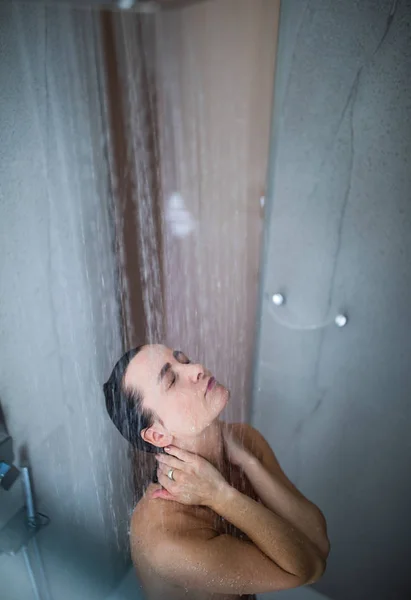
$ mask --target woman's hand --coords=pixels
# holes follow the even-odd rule
[[[219,471],[205,459],[193,453],[170,445],[166,450],[167,454],[156,455],[159,464],[157,473],[159,482],[165,489],[156,489],[151,498],[159,498],[176,501],[186,505],[200,505],[209,506],[216,496],[224,491],[225,487],[229,485]],[[168,476],[169,468],[173,469],[173,481]]]
[[[223,429],[223,436],[226,452],[231,463],[238,466],[243,467],[252,462],[256,459],[254,455],[250,452],[243,446],[241,441],[237,438],[234,435],[228,428]]]

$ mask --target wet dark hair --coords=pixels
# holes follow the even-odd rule
[[[142,393],[137,389],[125,388],[124,383],[124,378],[127,367],[133,358],[140,352],[144,345],[141,345],[126,352],[116,363],[108,380],[103,387],[107,411],[114,424],[123,437],[132,444],[134,448],[147,452],[154,453],[163,453],[164,450],[144,441],[140,435],[142,430],[151,427],[155,421],[162,422],[156,412],[144,406]]]

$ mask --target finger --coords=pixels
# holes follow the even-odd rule
[[[171,455],[163,455],[163,454],[158,457],[156,455],[156,461],[157,459],[159,465],[170,467],[177,469],[184,469],[184,462],[177,458]]]
[[[165,448],[164,447],[165,452],[169,455],[173,455],[179,459],[184,462],[191,463],[192,463],[197,459],[197,455],[188,451],[182,449],[172,445]]]
[[[168,476],[169,471],[170,472],[170,466],[164,463],[159,463],[157,468],[157,472],[167,477],[168,481],[171,482],[169,481],[175,482],[174,478],[174,474],[172,481]],[[178,470],[177,469],[173,469],[174,473]],[[182,464],[180,460],[180,465]]]
[[[154,499],[159,498],[167,500],[175,500],[174,496],[164,489],[160,490],[157,490],[153,493],[152,498]]]
[[[174,483],[165,473],[160,470],[158,470],[157,474],[158,480],[163,487],[164,488],[171,493],[172,493],[171,485]]]

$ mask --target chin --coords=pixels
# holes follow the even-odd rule
[[[220,412],[222,412],[227,404],[230,398],[230,392],[228,389],[221,385],[218,391],[219,403],[220,404],[221,404]]]
[[[226,401],[226,403],[228,402],[231,396],[231,394],[230,390],[224,387],[222,387],[222,393]]]
[[[218,421],[221,414],[224,410],[229,400],[230,396],[230,391],[226,388],[220,384],[219,385],[218,389],[214,391],[212,402],[208,404],[207,411],[212,420],[208,423],[210,424],[213,422]]]

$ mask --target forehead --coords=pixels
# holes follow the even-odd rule
[[[126,371],[124,383],[126,387],[138,385],[147,382],[156,382],[160,372],[165,363],[169,362],[173,362],[173,353],[171,349],[161,345],[150,345],[144,347],[131,361]]]

